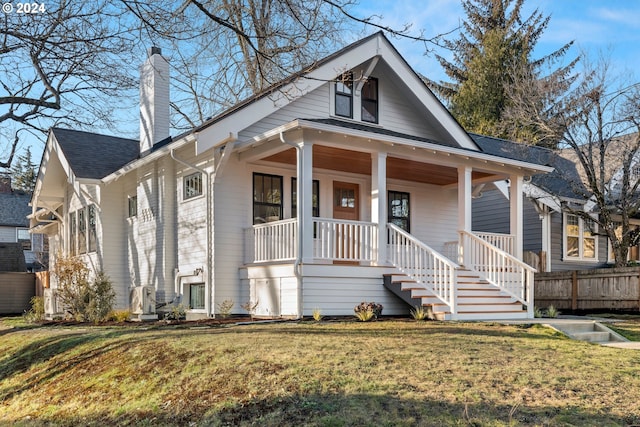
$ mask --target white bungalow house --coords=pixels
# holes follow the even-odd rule
[[[94,270],[103,270],[112,278],[121,308],[131,306],[138,313],[153,313],[153,306],[181,302],[190,306],[189,316],[215,316],[224,300],[234,301],[234,313],[243,313],[242,305],[251,300],[258,316],[300,318],[319,308],[324,315],[349,315],[362,300],[384,304],[384,314],[408,314],[409,307],[394,291],[416,305],[431,305],[439,316],[446,319],[533,318],[533,270],[522,262],[522,190],[524,177],[551,171],[550,167],[484,152],[439,102],[381,32],[354,43],[317,63],[312,69],[242,103],[185,134],[169,137],[169,66],[156,48],[141,69],[141,139],[137,141],[64,129],[51,129],[40,169],[33,201],[32,225],[51,235],[51,251],[81,255]],[[472,232],[471,198],[476,185],[510,180],[509,235]],[[57,311],[54,290],[48,302],[48,312]]]

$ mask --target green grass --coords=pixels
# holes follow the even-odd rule
[[[0,320],[0,425],[145,425],[376,426],[424,426],[613,425],[627,426],[640,423],[640,351],[611,348],[570,340],[555,332],[537,325],[507,326],[496,324],[398,321],[297,322],[225,327],[43,327],[32,329],[9,327]]]

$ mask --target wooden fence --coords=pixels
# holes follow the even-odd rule
[[[35,294],[35,273],[9,272],[0,272],[0,314],[21,314],[26,310],[30,310],[30,300]]]
[[[624,268],[614,268],[561,272],[539,273],[535,274],[535,305],[540,308],[545,308],[552,305],[561,310],[580,311],[640,311],[640,267],[626,267]]]

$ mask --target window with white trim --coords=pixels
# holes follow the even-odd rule
[[[138,204],[137,195],[133,195],[128,197],[128,218],[132,218],[137,216]]]
[[[353,73],[343,73],[335,83],[335,114],[342,117],[353,118]]]
[[[363,85],[361,92],[361,120],[372,123],[378,123],[378,79],[369,77]]]
[[[198,196],[202,195],[202,172],[197,172],[192,174],[185,176],[183,182],[183,199],[186,200]]]
[[[565,213],[564,218],[563,238],[564,242],[564,259],[574,260],[597,261],[598,247],[598,240],[595,234],[596,230],[596,225],[594,221],[585,219],[575,214]]]

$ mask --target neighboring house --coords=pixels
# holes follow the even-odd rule
[[[365,300],[384,304],[384,314],[408,314],[408,306],[382,283],[415,304],[431,305],[439,317],[457,319],[533,317],[532,269],[522,262],[522,191],[524,178],[553,170],[548,166],[486,151],[466,133],[380,32],[357,42],[320,61],[309,71],[249,99],[177,138],[169,135],[169,66],[156,47],[141,70],[141,141],[57,128],[50,131],[34,194],[32,222],[49,235],[52,251],[82,256],[94,270],[104,270],[114,283],[119,308],[154,298],[158,305],[181,302],[189,306],[189,316],[214,316],[223,302],[233,300],[235,313],[246,313],[240,306],[251,300],[258,316],[299,318],[319,309],[326,315],[352,315],[354,306]],[[507,255],[471,231],[471,202],[475,186],[510,179],[513,202],[509,205],[510,236],[504,236],[514,255]],[[441,255],[452,248],[453,260]]]
[[[19,191],[14,191],[11,187],[11,176],[0,176],[0,243],[19,245],[24,261],[15,260],[5,265],[13,265],[13,271],[40,271],[47,262],[47,248],[45,236],[41,234],[30,234],[29,229],[29,221],[26,217],[32,212],[29,203],[32,195]],[[16,258],[13,245],[3,245],[1,252],[10,251],[12,260]],[[0,258],[4,258],[4,254],[0,253]]]
[[[532,258],[537,261],[534,266],[540,271],[555,271],[599,268],[606,266],[609,260],[608,239],[604,236],[598,236],[590,231],[590,227],[583,219],[569,211],[569,207],[574,210],[590,210],[589,195],[573,162],[548,149],[523,144],[515,148],[512,142],[473,134],[474,140],[486,151],[495,154],[509,155],[523,160],[552,166],[555,170],[548,174],[533,176],[526,180],[523,189],[523,251],[535,254]],[[498,182],[482,190],[473,201],[473,229],[478,231],[502,233],[510,232],[505,222],[508,217],[509,195],[507,182]]]

